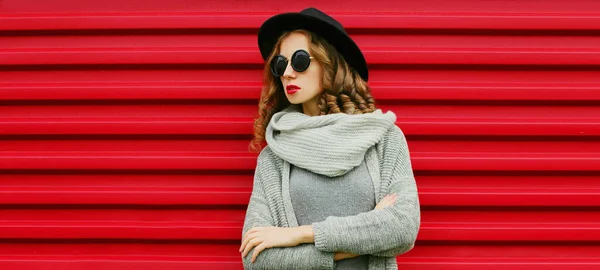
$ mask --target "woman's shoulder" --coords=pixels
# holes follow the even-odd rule
[[[384,113],[381,109],[377,109],[375,113],[388,116],[389,120],[391,121],[390,126],[387,130],[387,132],[381,137],[381,141],[388,142],[390,141],[393,142],[404,138],[404,134],[400,127],[396,124],[395,123],[397,119],[396,115],[393,111],[389,110],[385,112]]]
[[[267,161],[275,158],[276,156],[267,144],[260,152],[257,159],[259,161]]]
[[[392,125],[388,130],[381,140],[377,144],[376,149],[379,155],[380,162],[387,162],[390,160],[394,160],[406,147],[407,142],[404,133],[401,128],[396,125]]]
[[[385,135],[382,140],[387,144],[394,144],[401,143],[406,140],[404,133],[400,127],[395,124],[390,127]]]
[[[266,168],[273,169],[275,168],[280,170],[283,165],[283,160],[272,151],[268,145],[262,149],[257,158],[257,168]]]

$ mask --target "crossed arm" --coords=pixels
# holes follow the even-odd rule
[[[243,253],[244,266],[248,269],[269,269],[273,268],[294,269],[332,269],[336,260],[367,254],[378,256],[393,257],[408,251],[413,247],[420,224],[419,204],[417,192],[408,154],[405,138],[399,131],[390,138],[402,141],[399,147],[387,150],[387,166],[391,166],[390,175],[382,175],[383,181],[390,181],[386,193],[398,195],[393,201],[391,196],[387,196],[379,202],[393,202],[368,212],[346,217],[329,217],[324,221],[294,228],[277,227],[272,218],[263,193],[256,181],[261,179],[259,174],[255,175],[255,182],[244,225],[242,244],[239,251]],[[252,256],[247,256],[253,248]]]
[[[242,239],[242,243],[238,252],[242,252],[242,257],[246,257],[253,248],[253,251],[251,261],[253,263],[261,252],[267,248],[278,247],[293,247],[302,244],[315,244],[313,227],[310,225],[301,226],[292,228],[286,228],[273,226],[261,227],[253,227],[245,233]],[[375,208],[376,209],[381,209],[393,205],[398,197],[394,194],[387,196],[381,200]],[[360,255],[348,252],[335,252],[333,257],[335,261],[359,256]]]
[[[243,256],[242,260],[245,269],[334,269],[334,253],[330,252],[321,251],[317,249],[314,244],[299,244],[291,245],[287,245],[274,245],[267,248],[263,245],[264,251],[260,252],[261,256],[251,259],[252,256]],[[243,235],[254,235],[249,231],[259,228],[270,228],[281,231],[285,230],[288,234],[299,235],[291,233],[293,228],[286,228],[277,226],[272,216],[263,190],[259,182],[261,177],[260,170],[257,169],[255,175],[253,189],[246,215],[243,228]],[[260,244],[255,240],[251,243],[255,246]],[[243,250],[252,248],[245,245]],[[245,242],[250,238],[244,237]]]

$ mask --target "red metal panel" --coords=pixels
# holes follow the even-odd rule
[[[261,81],[261,60],[256,43],[256,29],[272,14],[316,6],[339,19],[364,51],[370,67],[370,84],[381,109],[394,111],[409,142],[422,205],[422,226],[415,249],[397,258],[402,269],[597,269],[600,265],[600,63],[600,2],[595,0],[497,1],[458,0],[372,1],[345,0],[342,5],[333,1],[157,1],[3,0],[0,4],[0,269],[242,269],[238,248],[245,207],[250,195],[256,155],[247,152]]]

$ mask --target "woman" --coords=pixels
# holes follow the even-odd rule
[[[367,82],[368,71],[362,52],[337,21],[317,9],[310,8],[297,13],[284,13],[272,17],[261,26],[258,37],[261,54],[266,61],[264,86],[259,104],[259,117],[256,121],[251,150],[259,151],[252,194],[247,210],[240,249],[245,269],[397,269],[395,256],[406,252],[413,247],[420,224],[420,209],[405,136],[395,124],[396,117],[393,112],[384,113],[375,107]]]

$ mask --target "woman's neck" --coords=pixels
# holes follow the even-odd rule
[[[302,104],[303,113],[310,116],[316,116],[320,115],[320,110],[317,103],[317,98],[320,96],[318,96],[313,99],[305,102],[303,103]]]

